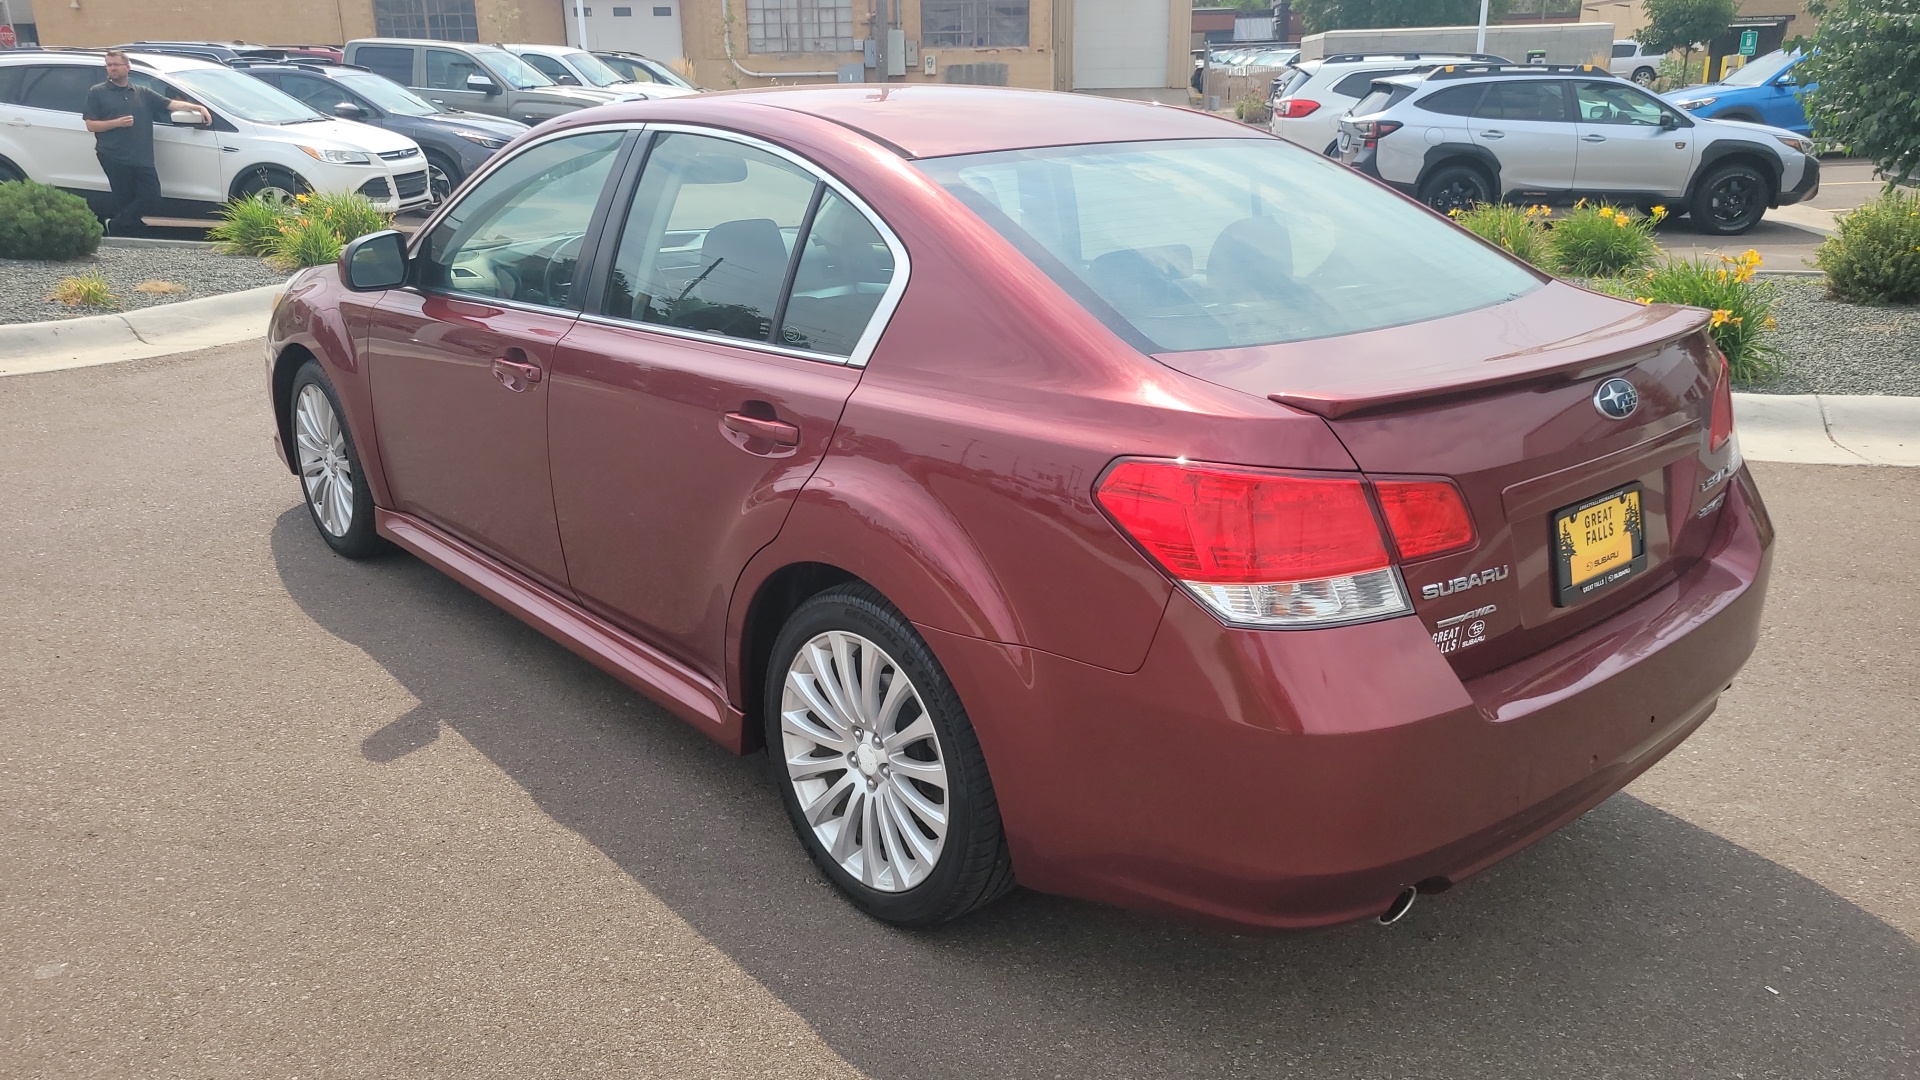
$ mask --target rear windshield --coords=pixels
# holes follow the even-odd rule
[[[1408,97],[1412,92],[1410,88],[1385,84],[1375,84],[1370,92],[1353,106],[1349,111],[1350,116],[1369,116],[1384,111]]]
[[[1084,145],[927,159],[917,163],[1117,333],[1147,353],[1223,349],[1327,337],[1434,319],[1510,300],[1539,286],[1538,277],[1440,219],[1320,156],[1269,138]]]

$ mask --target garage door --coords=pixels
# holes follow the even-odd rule
[[[1075,89],[1128,89],[1165,87],[1167,80],[1169,41],[1169,9],[1166,0],[1078,0],[1073,9],[1073,85]]]

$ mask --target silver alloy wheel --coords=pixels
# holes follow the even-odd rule
[[[921,696],[905,671],[877,644],[857,634],[836,630],[819,634],[800,647],[786,673],[781,704],[782,754],[804,818],[831,858],[849,875],[878,892],[901,892],[922,883],[938,863],[949,827],[950,785],[938,738]]]
[[[279,203],[287,203],[295,200],[296,193],[275,183],[268,183],[255,190],[253,194],[267,201]]]
[[[323,529],[336,538],[345,536],[353,524],[355,479],[347,450],[345,432],[328,398],[318,385],[310,383],[301,388],[295,408],[295,442],[305,492],[316,519]]]

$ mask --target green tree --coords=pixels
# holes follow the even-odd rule
[[[1312,33],[1342,29],[1472,25],[1478,22],[1480,0],[1296,0],[1294,7],[1300,12],[1306,31]],[[1497,14],[1505,10],[1505,0],[1493,0],[1492,13]]]
[[[1817,134],[1849,147],[1852,152],[1871,159],[1891,184],[1911,180],[1920,172],[1920,87],[1920,0],[1813,0],[1808,9],[1820,20],[1814,50],[1801,81],[1818,83],[1809,103]]]
[[[1633,36],[1649,50],[1659,52],[1682,50],[1684,58],[1689,59],[1694,44],[1708,42],[1726,32],[1729,25],[1738,13],[1738,0],[1644,0],[1643,6],[1649,22]]]

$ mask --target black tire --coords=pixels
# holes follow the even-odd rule
[[[1631,77],[1632,81],[1644,87],[1652,84],[1657,76],[1657,71],[1651,67],[1640,67],[1633,71]]]
[[[23,181],[27,178],[24,172],[8,161],[0,160],[0,183]]]
[[[233,191],[235,199],[245,199],[264,192],[278,192],[286,199],[306,191],[308,187],[299,177],[284,169],[263,165],[250,168],[236,179]]]
[[[1714,167],[1701,178],[1689,206],[1690,216],[1696,231],[1711,235],[1735,235],[1748,231],[1761,220],[1771,198],[1771,183],[1759,170],[1749,165],[1735,162]]]
[[[366,483],[351,430],[334,388],[318,362],[310,359],[296,372],[290,386],[287,407],[291,437],[289,451],[294,455],[305,504],[318,533],[335,552],[349,559],[366,559],[387,550],[389,545],[375,532],[375,508],[369,487]],[[324,399],[337,423],[344,453],[335,452],[334,461],[344,460],[344,474],[351,494],[342,500],[350,509],[347,526],[338,532],[323,520],[323,512],[315,503],[326,495],[325,486],[309,480],[301,442],[301,407],[304,393],[308,387],[314,388]]]
[[[1449,164],[1436,170],[1420,185],[1419,196],[1423,203],[1443,214],[1456,209],[1464,211],[1476,204],[1489,203],[1494,199],[1493,185],[1486,173],[1476,166],[1464,164]]]
[[[424,152],[429,168],[429,186],[436,204],[444,200],[460,184],[464,177],[458,165],[439,151],[429,149]]]
[[[764,721],[769,760],[792,826],[817,867],[860,909],[876,919],[901,926],[927,926],[958,918],[991,902],[1014,887],[1012,865],[985,761],[965,710],[940,665],[903,615],[867,584],[855,582],[829,589],[805,601],[789,619],[774,643],[766,680]],[[925,877],[904,890],[887,891],[865,884],[841,865],[806,819],[790,770],[781,710],[788,677],[803,646],[823,634],[837,631],[855,634],[878,646],[893,662],[894,677],[904,671],[925,710],[948,784],[941,807],[948,818],[944,842]],[[855,786],[836,799],[849,819],[862,777],[851,763],[845,770],[816,777],[830,791],[845,775]],[[905,708],[894,720],[896,732],[910,722]],[[805,712],[822,730],[829,727],[812,709]]]
[[[1335,159],[1339,158],[1340,154],[1338,140],[1336,139],[1329,143],[1323,151],[1323,156]]]

